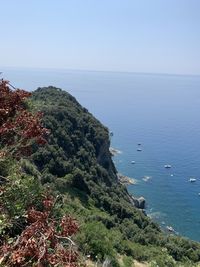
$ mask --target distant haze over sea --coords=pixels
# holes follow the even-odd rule
[[[192,239],[200,241],[200,132],[200,76],[190,76],[125,73],[85,71],[49,70],[1,68],[3,78],[10,80],[12,85],[29,90],[33,90],[39,87],[51,85],[67,90],[72,95],[115,134],[111,137],[112,146],[123,152],[113,158],[119,172],[138,180],[137,185],[129,185],[129,192],[137,196],[144,196],[147,201],[147,213],[162,225],[162,227],[171,226],[180,234]],[[141,151],[137,151],[138,143],[141,143]],[[189,178],[195,178],[196,182],[190,183]],[[171,168],[164,168],[167,163]],[[130,163],[135,160],[135,164]]]

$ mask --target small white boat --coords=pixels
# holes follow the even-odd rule
[[[151,179],[151,176],[145,176],[141,179],[146,182]]]
[[[168,164],[164,165],[165,168],[171,168],[172,166]]]
[[[142,151],[142,149],[140,148],[138,148],[137,151]]]
[[[131,161],[131,164],[135,164],[135,161]]]
[[[189,181],[192,182],[196,182],[196,178],[190,178]]]

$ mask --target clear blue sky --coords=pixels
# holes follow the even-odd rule
[[[0,53],[0,66],[38,67],[97,70],[123,71],[190,74],[200,74],[200,0],[3,0],[0,1],[1,13],[0,18],[1,30]]]

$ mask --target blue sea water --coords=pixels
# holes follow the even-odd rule
[[[200,241],[200,197],[197,193],[200,193],[200,76],[185,76],[103,72],[59,70],[17,69],[1,68],[4,78],[8,79],[17,87],[33,90],[38,87],[52,85],[65,89],[77,98],[77,100],[91,112],[113,132],[112,146],[123,152],[115,157],[114,161],[119,172],[137,179],[138,184],[128,186],[128,191],[136,196],[144,196],[147,201],[147,213],[163,227],[170,225],[180,234],[189,238]],[[193,183],[189,182],[190,176],[198,179]],[[173,167],[169,169],[164,168],[164,164],[169,164]],[[141,143],[141,152],[137,151],[138,143]],[[148,180],[143,180],[144,176],[150,176]],[[130,164],[133,159],[136,164]]]

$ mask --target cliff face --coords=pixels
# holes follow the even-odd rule
[[[102,144],[98,154],[97,157],[97,161],[100,165],[106,169],[110,177],[112,178],[113,182],[118,182],[117,171],[111,157],[111,154],[109,150],[110,146],[110,142],[108,138],[106,139],[105,139],[103,144]]]

